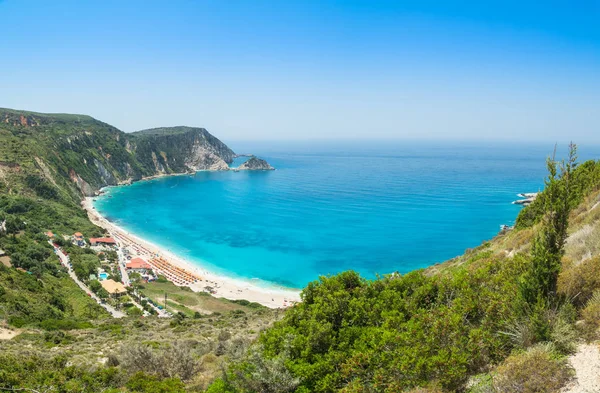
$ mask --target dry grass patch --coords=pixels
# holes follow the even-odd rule
[[[585,305],[592,296],[600,287],[600,254],[592,258],[579,263],[575,262],[571,257],[567,257],[563,258],[562,267],[558,280],[558,292],[566,296],[573,301],[576,305],[581,306]]]
[[[571,380],[574,374],[573,370],[566,359],[557,355],[551,345],[545,344],[534,346],[525,352],[513,355],[506,359],[496,370],[493,378],[495,391],[499,393],[550,393],[557,392]]]

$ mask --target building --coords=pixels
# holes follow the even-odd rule
[[[126,289],[124,285],[111,279],[107,279],[100,282],[103,288],[108,292],[111,297],[119,297],[125,294],[126,294]]]
[[[78,246],[82,247],[86,244],[82,234],[80,232],[76,232],[73,236],[73,243]]]
[[[149,264],[143,259],[139,257],[135,257],[137,258],[134,258],[126,264],[126,268],[128,272],[134,272],[142,274],[147,274],[152,268],[153,267]]]
[[[54,238],[54,234],[50,231],[49,231],[45,233],[46,236],[51,239]]]
[[[101,238],[90,238],[90,242],[91,246],[110,246],[108,247],[116,246],[117,242],[116,244],[116,240],[110,237],[103,237]]]

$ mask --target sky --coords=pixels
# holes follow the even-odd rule
[[[196,0],[104,0],[100,1],[0,0],[0,107],[38,111],[88,114],[128,132],[153,127],[183,125],[204,127],[223,140],[411,140],[569,141],[600,144],[600,0],[592,1],[470,1],[452,0],[390,1]]]

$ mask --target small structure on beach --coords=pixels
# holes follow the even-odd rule
[[[137,258],[134,258],[126,264],[126,267],[127,271],[130,271],[142,274],[147,274],[152,268],[152,266],[147,262],[143,259],[139,257],[135,257]]]
[[[110,246],[108,247],[116,246],[116,242],[114,238],[110,237],[103,237],[99,238],[90,238],[90,242],[91,246]]]
[[[126,289],[124,285],[111,279],[107,279],[100,282],[103,288],[108,292],[110,296],[114,298],[119,297],[125,294],[126,293]]]

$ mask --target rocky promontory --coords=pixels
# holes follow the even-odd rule
[[[110,125],[88,116],[76,114],[49,114],[0,108],[0,132],[7,141],[6,146],[11,146],[11,153],[3,153],[1,165],[12,172],[17,172],[21,166],[31,168],[27,173],[31,179],[44,183],[44,187],[63,188],[76,199],[82,196],[94,196],[102,187],[121,184],[129,184],[135,181],[162,176],[196,172],[204,170],[215,171],[228,171],[236,155],[234,151],[204,128],[183,126],[155,128],[130,133],[126,133]],[[273,169],[266,161],[253,157],[239,168],[243,170],[266,170]],[[35,156],[28,154],[16,154],[12,152],[35,152]],[[30,160],[34,160],[33,167]]]
[[[274,170],[275,168],[273,167],[266,161],[257,157],[252,157],[237,168],[239,170]]]

